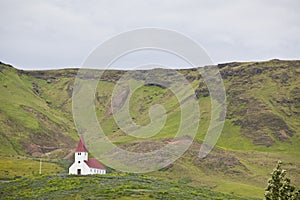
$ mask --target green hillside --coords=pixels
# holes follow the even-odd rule
[[[185,154],[174,163],[164,169],[146,174],[152,177],[157,177],[195,187],[206,187],[215,191],[235,194],[243,196],[263,197],[263,191],[270,173],[278,159],[282,160],[294,184],[300,186],[300,78],[300,61],[288,61],[273,60],[264,62],[230,63],[218,65],[226,89],[227,101],[227,112],[225,126],[214,150],[204,159],[197,158],[200,146],[205,136],[211,117],[209,92],[199,72],[202,68],[197,69],[179,70],[194,88],[199,104],[201,115],[200,125],[193,144]],[[45,165],[49,164],[49,170],[43,173],[55,173],[64,171],[67,167],[52,159],[62,159],[75,147],[78,139],[72,116],[72,93],[77,70],[72,69],[41,71],[26,71],[18,70],[1,62],[0,67],[0,161],[5,164],[0,166],[0,178],[4,179],[19,176],[31,176],[38,163],[34,158],[41,157],[45,160]],[[136,139],[125,134],[114,121],[110,106],[110,98],[117,81],[121,78],[125,71],[110,70],[104,73],[99,82],[95,97],[96,109],[98,120],[106,134],[114,143],[125,149],[138,152],[145,151],[150,151],[165,144],[173,137],[179,126],[180,110],[178,102],[170,90],[159,85],[146,84],[135,91],[129,103],[131,116],[134,122],[139,125],[146,125],[150,123],[148,112],[151,106],[157,104],[163,105],[168,114],[165,126],[157,135],[147,139]],[[152,79],[161,72],[156,68],[151,73],[142,71],[137,73],[136,80],[145,80]],[[23,162],[33,163],[31,169],[26,172],[22,168],[14,166]],[[120,97],[125,94],[120,93]]]

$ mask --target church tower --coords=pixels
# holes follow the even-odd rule
[[[82,138],[80,138],[80,142],[79,140],[77,147],[75,151],[75,161],[76,163],[80,163],[86,161],[88,161],[88,151],[85,146]]]

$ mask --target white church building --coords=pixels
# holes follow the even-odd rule
[[[88,151],[85,146],[82,138],[80,138],[80,140],[75,151],[75,158],[74,162],[69,168],[69,174],[82,175],[102,174],[106,174],[106,170],[104,166],[102,166],[98,160],[94,158],[88,158]]]

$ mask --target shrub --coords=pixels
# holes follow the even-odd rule
[[[290,185],[290,179],[286,177],[286,171],[281,168],[282,161],[278,161],[278,163],[276,167],[271,174],[272,176],[268,181],[268,185],[265,191],[265,199],[268,200],[300,200],[300,190],[296,191],[296,187],[292,185]]]

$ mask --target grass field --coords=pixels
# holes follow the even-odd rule
[[[108,175],[80,176],[69,176],[63,175],[59,176],[55,175],[49,176],[34,176],[0,184],[0,199],[12,199],[16,198],[21,199],[138,199],[136,198],[145,199],[200,199],[204,200],[215,199],[230,199],[234,200],[255,199],[247,197],[243,198],[238,196],[222,194],[205,188],[198,188],[162,180],[163,179],[152,178],[145,176],[130,174],[106,174]]]
[[[1,179],[6,180],[14,179],[17,177],[28,177],[30,176],[39,174],[40,170],[40,160],[38,159],[34,159],[22,156],[13,156],[7,157],[1,156],[0,158],[0,162],[1,168],[0,175]],[[57,161],[50,161],[45,159],[41,159],[41,173],[44,174],[56,174],[60,173],[65,172],[65,169],[60,166]]]

